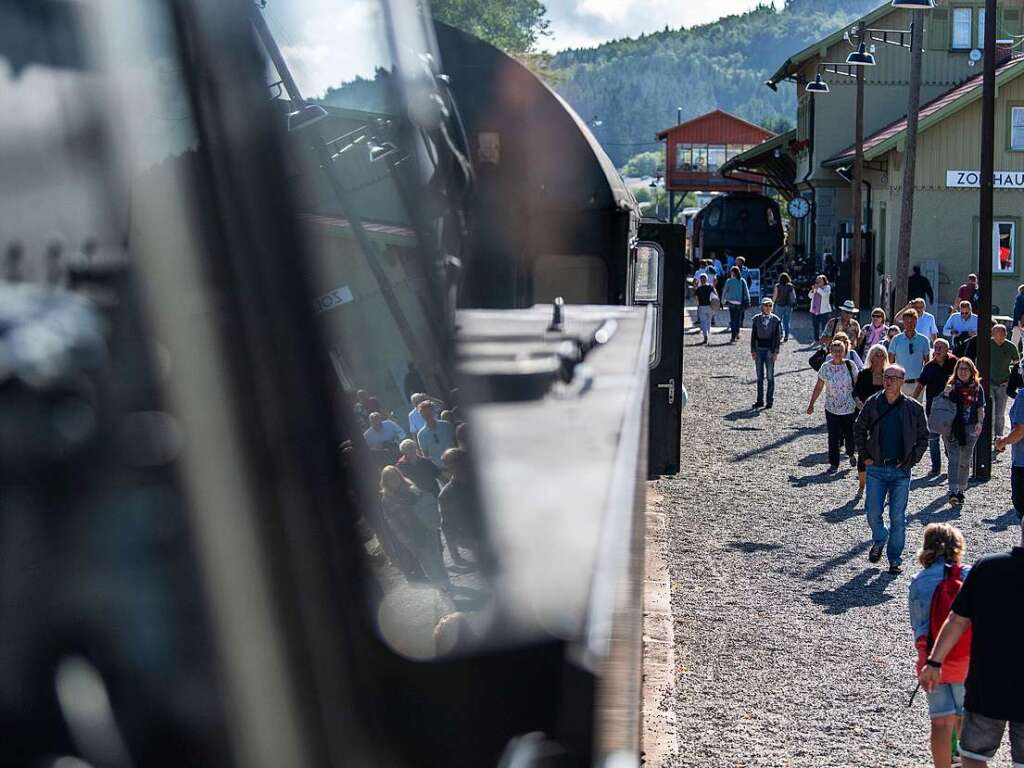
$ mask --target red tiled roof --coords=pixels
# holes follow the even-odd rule
[[[983,73],[979,73],[922,106],[919,111],[919,129],[928,118],[981,88],[983,80]],[[865,157],[869,155],[874,148],[906,131],[908,118],[905,116],[866,138],[865,137],[864,148]],[[855,146],[851,146],[824,162],[826,166],[839,165],[854,158]],[[997,78],[1005,72],[1024,62],[1024,56],[1013,56],[996,68]]]

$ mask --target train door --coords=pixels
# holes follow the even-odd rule
[[[649,442],[648,471],[651,478],[678,473],[680,464],[680,431],[682,400],[682,339],[681,324],[686,261],[684,256],[685,228],[678,225],[646,221],[640,224],[638,243],[633,252],[633,268],[632,303],[656,306],[656,342],[652,352],[650,372]]]

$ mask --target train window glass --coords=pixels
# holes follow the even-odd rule
[[[712,145],[708,147],[708,158],[707,163],[709,171],[716,171],[726,162],[726,147],[723,145]]]
[[[721,206],[712,206],[708,211],[706,219],[706,225],[710,228],[716,228],[719,224],[721,220],[722,210]]]
[[[6,366],[0,397],[5,416],[0,427],[0,538],[4,568],[0,593],[0,718],[8,728],[3,752],[40,765],[67,751],[94,763],[168,765],[168,754],[188,764],[230,764],[212,659],[211,636],[200,590],[186,499],[177,479],[186,444],[180,420],[156,389],[167,371],[186,362],[169,358],[139,321],[140,300],[127,276],[153,211],[145,201],[160,189],[162,229],[178,246],[171,258],[189,258],[193,229],[191,194],[172,166],[191,152],[196,136],[166,7],[162,3],[126,1],[112,4],[49,2],[0,4],[0,233],[6,261],[5,284],[0,286]],[[67,743],[67,731],[112,746],[78,752]],[[52,696],[59,679],[86,685],[88,696]],[[110,705],[96,709],[94,694]]]
[[[767,224],[769,228],[773,228],[777,226],[777,220],[774,209],[771,205],[766,205],[765,209],[766,219]]]
[[[269,0],[261,10],[268,29],[260,38],[269,60],[271,96],[282,102],[282,114],[314,113],[316,119],[288,131],[287,138],[313,286],[311,301],[317,315],[327,368],[337,373],[335,384],[343,413],[339,425],[340,459],[358,486],[356,520],[364,545],[360,552],[368,579],[367,606],[382,638],[402,655],[422,660],[490,641],[494,568],[475,481],[468,417],[452,379],[448,265],[466,257],[467,232],[457,202],[464,199],[469,181],[468,156],[456,124],[451,94],[440,73],[431,30],[411,3],[389,15],[379,0],[342,4],[313,0]],[[589,302],[597,292],[604,301],[607,277],[593,276],[586,262],[574,257],[571,268],[584,271],[578,285]],[[344,30],[345,45],[337,45],[339,30]],[[396,39],[385,33],[390,19]]]
[[[691,169],[695,171],[703,171],[707,170],[708,164],[708,147],[705,145],[694,145],[692,151],[692,164]]]
[[[692,169],[692,146],[688,144],[677,144],[676,167],[679,170],[688,171]]]
[[[661,272],[663,253],[660,247],[654,243],[641,243],[636,248],[634,268],[634,302],[642,304],[647,303],[654,304],[660,301]]]

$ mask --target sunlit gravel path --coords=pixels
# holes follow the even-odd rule
[[[809,320],[802,314],[798,340],[790,339],[779,358],[775,410],[760,413],[749,409],[755,397],[748,336],[732,346],[718,327],[709,347],[692,345],[701,337],[688,334],[684,376],[690,403],[684,412],[682,474],[656,483],[669,524],[678,692],[675,700],[682,748],[674,766],[858,767],[929,766],[925,696],[906,706],[915,683],[906,594],[924,524],[952,520],[965,531],[969,559],[1014,545],[1016,516],[1011,512],[1007,457],[996,461],[991,483],[969,489],[965,506],[959,512],[945,505],[945,476],[926,480],[927,460],[916,468],[911,497],[904,574],[895,578],[867,562],[868,536],[862,501],[853,502],[857,474],[845,464],[838,476],[828,476],[823,402],[812,417],[804,413],[815,378],[808,366]]]

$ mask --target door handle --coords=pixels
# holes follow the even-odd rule
[[[673,405],[675,401],[675,379],[671,377],[667,383],[658,384],[657,388],[668,390],[668,404]]]

